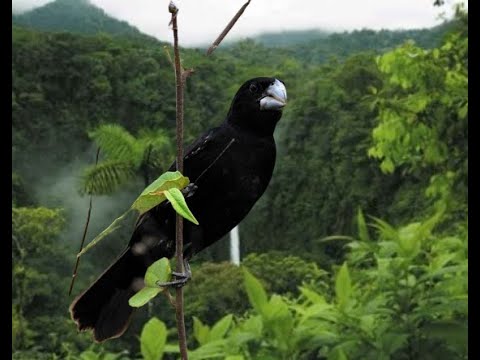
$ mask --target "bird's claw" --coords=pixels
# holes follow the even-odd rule
[[[161,287],[170,287],[179,288],[185,286],[187,283],[192,277],[190,266],[187,260],[184,260],[184,267],[185,271],[181,273],[173,271],[172,275],[175,279],[171,281],[167,282],[157,282],[157,285]]]
[[[185,286],[190,279],[190,277],[185,277],[181,276],[183,277],[178,277],[178,278],[172,281],[161,283],[162,282],[157,282],[157,285],[161,287],[170,287],[179,288]],[[181,274],[178,274],[173,276],[177,277],[179,275],[183,275]]]
[[[183,195],[187,198],[193,196],[195,192],[198,188],[198,186],[194,183],[190,183],[189,185],[185,187],[182,191]]]

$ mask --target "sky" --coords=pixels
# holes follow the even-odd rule
[[[366,28],[373,29],[407,29],[431,27],[441,22],[439,16],[443,11],[449,18],[453,12],[452,5],[456,0],[446,0],[445,5],[441,7],[433,7],[433,0],[252,0],[249,6],[227,37],[231,39],[246,37],[265,32],[279,32],[287,30],[318,29],[340,31]],[[186,46],[202,45],[213,41],[246,0],[175,0],[180,10],[178,21],[180,43]],[[171,41],[171,31],[168,27],[170,16],[167,9],[169,0],[90,0],[90,2],[101,8],[108,14],[118,19],[127,21],[143,32],[164,41]],[[12,0],[12,8],[14,12],[28,10],[46,4],[52,0]]]

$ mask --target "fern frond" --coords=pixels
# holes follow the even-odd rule
[[[173,149],[173,145],[172,139],[165,130],[161,129],[156,130],[152,131],[153,130],[140,129],[138,136],[138,141],[146,148],[150,147],[155,150],[165,151],[166,150]]]
[[[81,181],[81,187],[80,192],[84,194],[103,195],[111,194],[120,186],[124,184],[135,176],[135,166],[130,162],[114,160],[108,160],[93,166],[88,167],[85,171]]]
[[[106,124],[98,127],[89,133],[89,137],[101,148],[102,153],[104,153],[108,160],[121,161],[128,161],[138,166],[142,160],[142,150],[134,136],[133,136],[121,126],[114,124]]]
[[[139,137],[138,142],[141,143],[144,148],[143,154],[144,152],[142,163],[150,169],[154,173],[161,169],[166,169],[173,161],[175,153],[175,147],[171,137],[168,136],[167,132],[161,129],[153,131],[142,129],[139,133]]]

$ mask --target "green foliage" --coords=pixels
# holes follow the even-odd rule
[[[347,245],[348,251],[345,263],[333,274],[331,285],[337,297],[330,301],[321,294],[306,287],[300,288],[301,296],[293,302],[277,294],[269,297],[260,281],[244,268],[243,272],[247,295],[253,310],[248,315],[232,321],[232,315],[226,315],[210,328],[194,316],[193,334],[199,346],[190,353],[194,359],[238,357],[249,359],[306,359],[314,357],[333,359],[466,359],[467,343],[467,318],[468,314],[466,232],[462,231],[459,238],[435,233],[434,228],[443,218],[442,214],[437,214],[432,218],[395,228],[384,221],[377,219],[373,227],[377,232],[374,240],[355,239]],[[419,251],[406,253],[402,247],[403,239],[413,239]]]
[[[241,268],[225,263],[204,263],[193,269],[193,278],[184,291],[191,358],[250,359],[467,359],[468,247],[467,243],[468,27],[468,18],[459,11],[456,21],[432,30],[399,32],[366,30],[329,36],[302,44],[271,48],[249,39],[218,50],[213,58],[206,58],[200,50],[183,49],[183,64],[197,70],[186,86],[186,144],[207,128],[220,124],[239,83],[258,74],[274,74],[287,82],[290,101],[277,130],[278,162],[269,189],[241,226],[243,266],[252,276],[244,275]],[[24,207],[36,205],[38,180],[59,184],[63,178],[47,176],[75,160],[93,154],[92,142],[103,143],[99,166],[87,170],[86,178],[94,179],[83,192],[110,195],[107,201],[116,202],[113,191],[142,180],[147,186],[173,159],[172,141],[175,115],[174,76],[169,62],[157,40],[117,38],[108,35],[80,36],[67,33],[42,33],[13,26],[12,52],[12,245],[12,347],[15,359],[123,359],[140,357],[136,334],[148,312],[141,309],[129,332],[116,341],[88,348],[91,341],[85,334],[77,334],[67,314],[69,298],[62,296],[67,287],[79,235],[67,232],[65,226],[82,220],[85,212]],[[142,333],[143,349],[161,349],[163,358],[177,357],[173,310],[164,301],[152,302],[150,314],[158,315],[168,326],[156,321]],[[106,264],[86,258],[82,262],[85,271],[78,280],[87,284]],[[217,260],[223,257],[210,253],[210,258]],[[133,354],[118,352],[130,348]]]
[[[168,190],[166,189],[164,193],[166,197],[170,202],[176,212],[186,219],[195,224],[199,226],[198,220],[194,216],[189,209],[184,197],[181,191],[177,188],[173,188]]]
[[[12,206],[26,206],[33,205],[32,194],[28,192],[25,184],[22,178],[19,174],[12,172]]]
[[[65,222],[60,209],[50,209],[42,207],[34,208],[20,207],[12,208],[12,233],[14,253],[23,258],[27,254],[33,255],[41,253],[44,249],[52,249],[54,244],[53,240],[60,232]]]
[[[157,179],[145,188],[140,195],[134,202],[131,208],[138,210],[141,215],[156,206],[167,199],[166,191],[176,188],[181,190],[186,187],[190,180],[186,177],[184,177],[180,172],[176,171],[174,172],[167,172],[163,174]]]
[[[193,278],[185,289],[185,311],[187,319],[194,317],[201,319],[208,320],[209,324],[220,319],[225,313],[232,313],[237,316],[243,315],[248,309],[248,303],[242,299],[248,297],[244,286],[243,273],[241,268],[229,263],[211,263],[205,262],[193,269]],[[313,289],[327,292],[327,283],[328,279],[324,270],[319,269],[317,265],[313,262],[306,261],[298,257],[290,256],[277,252],[272,251],[264,254],[249,254],[242,262],[242,267],[253,274],[261,283],[268,293],[278,293],[290,298],[297,297],[300,293],[298,288],[302,283]],[[162,318],[170,324],[174,323],[166,309],[159,309]]]
[[[143,150],[134,137],[119,125],[111,124],[107,124],[97,128],[88,135],[99,146],[109,159],[120,161],[131,161],[136,166],[140,165],[135,163],[141,158]]]
[[[248,303],[244,300],[246,296],[245,288],[242,286],[243,282],[243,276],[240,268],[232,264],[224,262],[220,263],[210,263],[206,262],[197,267],[192,270],[193,274],[192,278],[185,290],[185,309],[186,319],[190,319],[194,317],[205,320],[210,324],[218,320],[227,313],[232,312],[236,315],[242,315],[248,308]]]
[[[253,307],[258,313],[262,313],[267,305],[268,304],[267,299],[267,295],[264,289],[261,284],[247,269],[243,269],[244,273],[244,277],[245,285],[247,292],[248,298],[250,302]]]
[[[134,178],[135,174],[133,170],[132,164],[124,161],[114,160],[107,160],[100,163],[95,166],[91,166],[85,169],[84,176],[82,180],[82,187],[81,192],[88,194],[109,194],[122,185],[133,178]]]
[[[412,43],[408,43],[378,58],[379,69],[385,74],[386,86],[376,95],[375,104],[379,110],[378,116],[379,122],[373,133],[374,144],[369,151],[370,156],[380,159],[382,171],[389,173],[400,167],[406,173],[423,174],[430,177],[430,184],[426,191],[427,195],[437,200],[437,207],[441,203],[458,209],[462,205],[467,186],[467,160],[468,146],[466,141],[468,132],[468,36],[455,32],[447,36],[444,43],[439,47],[430,51],[419,48]]]
[[[165,324],[157,318],[153,317],[144,326],[140,337],[141,351],[144,360],[158,360],[162,358],[165,348],[167,337],[167,330]]]
[[[92,34],[100,32],[110,33],[116,35],[132,36],[148,38],[137,29],[126,22],[118,20],[107,15],[101,8],[97,7],[87,0],[57,0],[34,9],[18,15],[12,15],[12,23],[43,30],[58,31],[67,31]]]
[[[348,270],[347,264],[345,262],[340,269],[337,275],[335,283],[336,300],[340,309],[345,309],[351,297],[352,293],[352,286],[350,276]]]
[[[147,271],[146,271],[144,283],[145,283],[145,287],[129,299],[129,305],[133,307],[140,307],[144,305],[156,296],[165,289],[159,286],[159,283],[164,283],[169,281],[171,276],[171,269],[169,261],[167,258],[161,258],[148,267]]]
[[[270,292],[287,295],[299,295],[298,287],[300,284],[305,283],[318,288],[324,288],[325,282],[321,279],[325,276],[326,272],[318,267],[316,263],[312,261],[307,261],[299,257],[291,255],[286,252],[271,251],[260,254],[252,253],[245,257],[242,261],[242,265],[250,271],[261,280],[266,289]]]
[[[61,269],[66,266],[66,253],[64,245],[56,241],[65,223],[62,211],[58,209],[13,207],[12,214],[12,349],[19,349],[31,347],[35,342],[46,340],[49,336],[44,330],[42,324],[42,316],[47,312],[52,312],[62,306],[67,306],[64,298],[55,297],[45,302],[52,295],[64,290],[66,285],[66,279],[57,274],[54,269]],[[66,322],[63,316],[56,314],[50,318],[57,322],[57,329],[61,329]],[[70,330],[62,335],[64,336],[74,333]],[[52,339],[43,346],[47,347],[49,342],[53,345]],[[45,303],[42,307],[38,307],[37,303]],[[37,321],[31,322],[32,317]],[[53,263],[51,259],[57,259]]]
[[[159,156],[158,153],[164,153],[169,154],[171,151],[171,142],[163,131],[158,131],[154,132],[145,130],[141,131],[137,139],[122,127],[118,125],[110,124],[100,126],[89,134],[90,137],[105,155],[106,159],[98,164],[90,166],[86,169],[82,180],[81,191],[83,193],[101,195],[110,194],[133,179],[137,176],[142,176],[146,187],[150,182],[150,178],[151,174],[157,172],[164,166],[165,156]]]
[[[169,261],[167,258],[162,258],[156,261],[151,265],[147,269],[144,280],[145,280],[145,285],[151,287],[155,287],[159,285],[157,284],[169,281],[171,273],[171,269]]]
[[[188,220],[198,225],[198,222],[189,209],[185,201],[183,194],[179,189],[182,189],[188,185],[189,179],[183,176],[179,171],[174,172],[167,172],[162,175],[152,183],[146,187],[126,212],[116,219],[105,229],[91,241],[78,253],[77,258],[83,255],[89,250],[98,244],[104,238],[120,228],[131,211],[136,211],[139,216],[168,199],[171,203],[174,209],[182,216]],[[149,294],[153,296],[155,295],[152,290],[148,290]]]

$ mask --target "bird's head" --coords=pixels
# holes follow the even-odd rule
[[[246,81],[237,92],[232,102],[228,116],[227,121],[240,127],[254,131],[262,135],[269,135],[273,134],[275,126],[282,116],[282,110],[287,101],[287,94],[285,85],[280,79],[265,77],[259,77]]]

